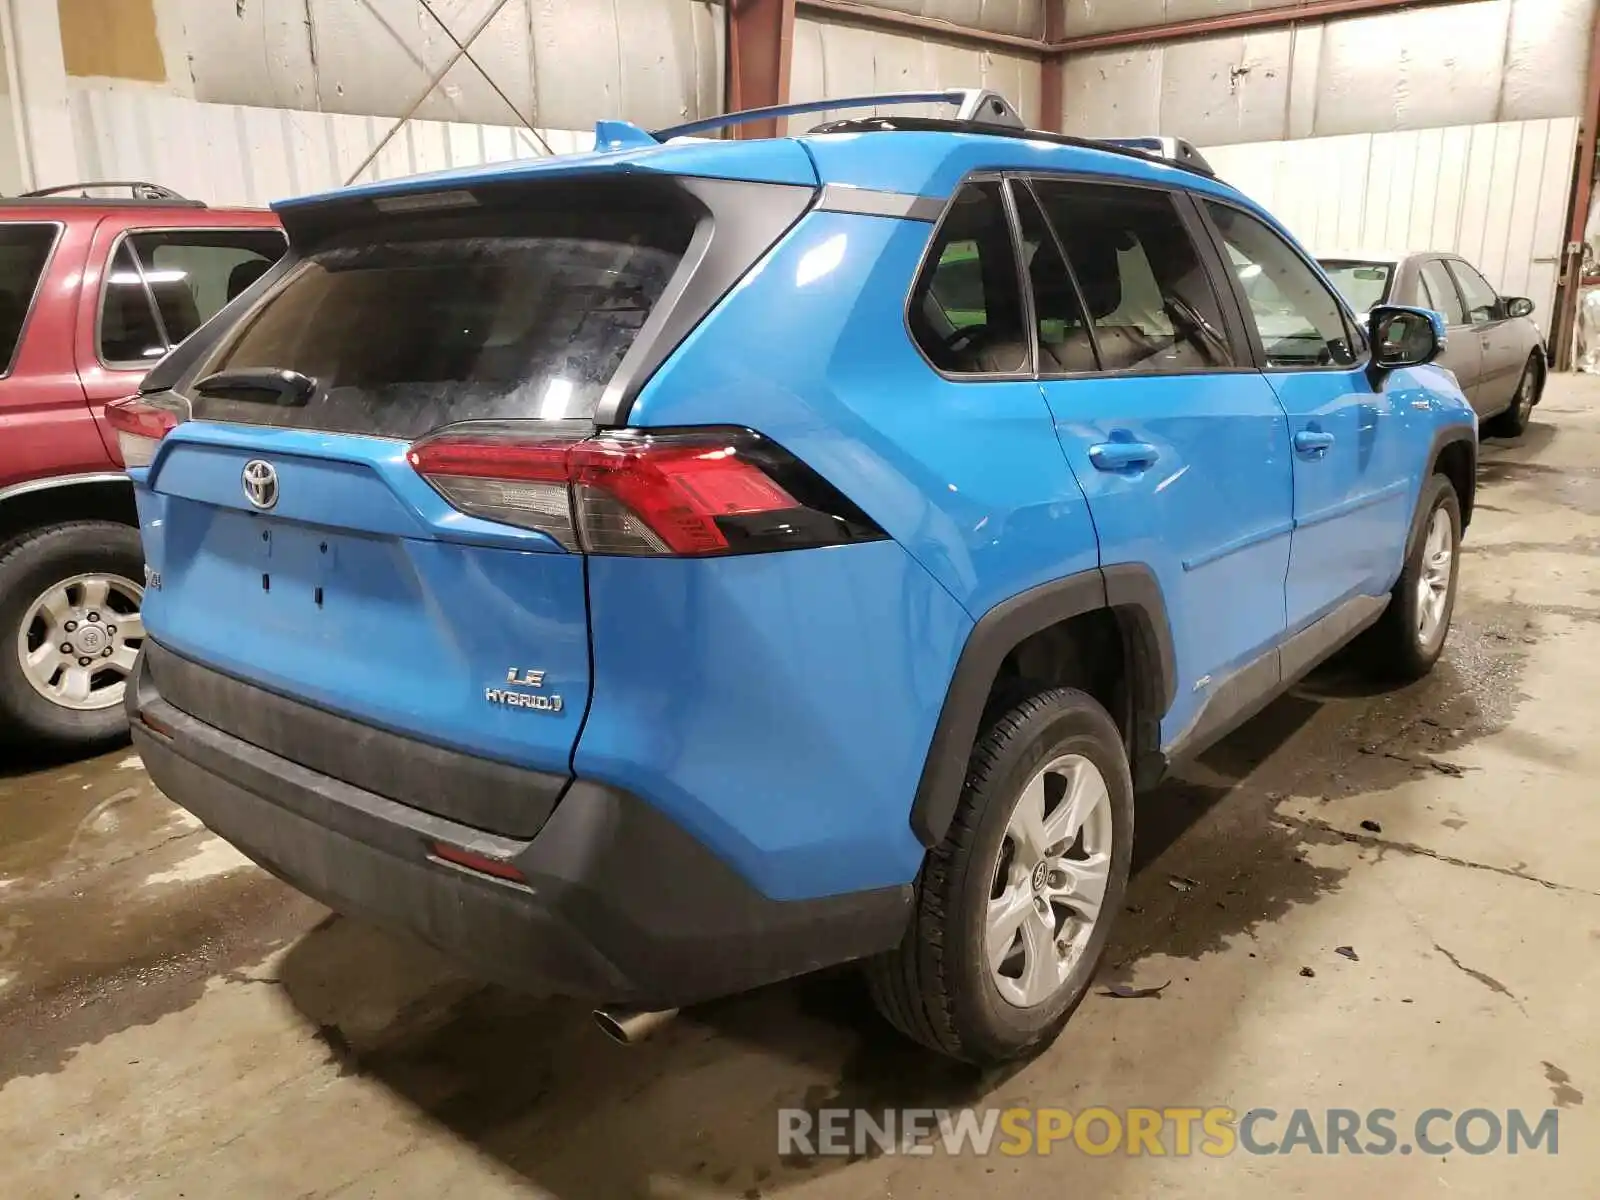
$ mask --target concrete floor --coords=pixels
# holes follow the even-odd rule
[[[9,1197],[830,1197],[1025,1195],[1343,1195],[1353,1185],[1400,1195],[1590,1194],[1600,1173],[1600,743],[1600,379],[1558,378],[1521,444],[1485,443],[1479,506],[1463,568],[1464,590],[1445,662],[1431,679],[1395,695],[1376,692],[1336,669],[1317,675],[1152,799],[1141,814],[1136,882],[1113,945],[1108,981],[1171,985],[1156,999],[1091,997],[1053,1050],[1018,1071],[981,1077],[922,1057],[879,1025],[850,973],[770,989],[687,1014],[652,1043],[629,1051],[604,1042],[577,1007],[473,985],[422,949],[329,914],[254,868],[160,798],[130,753],[43,771],[15,768],[0,788],[0,1194]],[[1066,1146],[1045,1157],[779,1156],[777,1109],[968,1105],[1273,1107],[1395,1109],[1402,1138],[1426,1108],[1559,1111],[1559,1154],[1408,1156],[1091,1157]]]

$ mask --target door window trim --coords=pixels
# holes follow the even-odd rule
[[[1323,274],[1312,258],[1262,214],[1224,197],[1208,193],[1198,198],[1201,217],[1214,241],[1216,253],[1227,263],[1227,243],[1205,205],[1209,203],[1232,209],[1264,226],[1298,257],[1333,301],[1353,348],[1359,347],[1360,353],[1352,363],[1308,366],[1275,366],[1268,362],[1258,326],[1248,314],[1252,311],[1237,272],[1229,267],[1225,273],[1235,300],[1245,321],[1257,368],[1262,374],[1345,373],[1367,370],[1371,361],[1370,342],[1341,294],[1325,281]]]
[[[184,225],[180,226],[145,226],[125,228],[116,235],[105,258],[96,301],[93,337],[95,357],[103,369],[115,371],[152,368],[159,360],[116,360],[106,358],[103,352],[103,322],[107,292],[114,263],[123,245],[133,237],[145,234],[173,234],[194,233],[215,235],[239,232],[276,234],[283,244],[283,253],[272,265],[282,260],[288,253],[288,240],[283,230],[274,226],[233,225],[227,226]],[[135,246],[129,244],[128,249],[140,277],[142,289],[156,326],[169,355],[176,347],[168,334],[157,303],[146,278],[144,265]]]
[[[2,223],[8,226],[28,226],[49,228],[53,230],[51,244],[34,285],[23,320],[19,327],[18,338],[9,358],[0,374],[0,381],[10,378],[21,355],[33,317],[46,282],[50,275],[54,260],[64,239],[65,223],[58,220],[9,220]]]

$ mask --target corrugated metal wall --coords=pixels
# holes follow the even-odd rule
[[[1064,63],[1064,130],[1096,137],[1138,131],[1187,137],[1198,144],[1269,141],[1370,131],[1578,116],[1582,108],[1588,37],[1596,0],[1483,0],[1471,3],[1144,47],[1089,53]],[[1144,26],[1164,16],[1177,19],[1279,4],[1176,0],[1068,0],[1068,18],[1078,32]]]
[[[394,123],[390,118],[199,102],[183,97],[149,93],[84,90],[73,98],[80,162],[87,178],[150,179],[213,205],[264,205],[276,199],[342,186]],[[361,175],[363,180],[395,177],[461,166],[542,155],[526,129],[495,125],[414,120],[408,122]],[[593,148],[593,131],[540,130],[557,154]]]
[[[905,36],[860,26],[801,18],[796,19],[791,74],[791,100],[799,101],[882,92],[980,86],[998,90],[1016,105],[1026,121],[1040,121],[1040,65],[1038,59]],[[791,121],[791,128],[799,132],[829,118],[827,114]],[[929,109],[926,115],[949,115],[949,109]],[[913,7],[909,0],[904,0],[896,7]],[[941,8],[973,7],[947,3]],[[916,113],[918,109],[896,109],[902,113]]]
[[[424,119],[510,124],[507,106],[472,63],[457,61],[431,91],[428,84],[458,55],[450,34],[464,41],[482,27],[469,52],[519,112],[541,126],[584,129],[600,116],[621,117],[649,126],[666,125],[721,111],[725,16],[721,0],[429,0],[429,7],[413,0],[164,0],[162,38],[169,76],[185,75],[194,98],[211,102],[364,115],[402,116],[421,100],[416,114]]]
[[[960,26],[1025,37],[1042,37],[1044,28],[1044,4],[1049,0],[857,0],[865,7],[938,19]]]
[[[1562,248],[1578,121],[1566,118],[1206,148],[1205,154],[1222,177],[1268,208],[1314,252],[1450,250],[1475,263],[1504,294],[1529,296],[1538,304],[1536,319],[1548,333]]]

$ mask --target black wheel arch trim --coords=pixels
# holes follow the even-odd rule
[[[1468,494],[1457,496],[1461,511],[1463,532],[1470,523],[1475,499],[1479,442],[1472,425],[1444,425],[1433,434],[1428,454],[1428,469],[1419,484],[1418,503],[1406,544],[1406,559],[1412,553],[1422,528],[1421,494],[1429,476],[1438,473],[1440,458],[1446,447],[1459,443],[1465,445],[1469,461],[1467,476],[1469,483]]]
[[[911,828],[921,842],[930,848],[942,841],[959,803],[969,760],[992,686],[1007,655],[1028,637],[1055,624],[1089,612],[1108,609],[1116,616],[1136,665],[1130,680],[1140,721],[1158,723],[1175,698],[1176,672],[1170,625],[1160,587],[1149,568],[1141,564],[1121,564],[1084,571],[1034,587],[997,604],[976,622],[958,659],[929,748],[910,815]],[[1132,732],[1138,745],[1145,741],[1137,729]]]

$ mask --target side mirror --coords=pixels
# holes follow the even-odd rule
[[[1507,297],[1503,302],[1505,311],[1508,318],[1520,318],[1530,316],[1535,310],[1535,305],[1532,300],[1524,297]]]
[[[1372,364],[1375,370],[1384,372],[1427,364],[1437,357],[1446,344],[1446,327],[1442,314],[1421,308],[1381,305],[1373,308],[1369,315],[1369,332],[1373,355]]]

